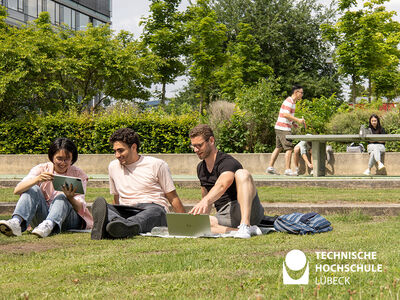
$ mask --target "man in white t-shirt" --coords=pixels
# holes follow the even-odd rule
[[[291,159],[294,146],[293,146],[292,142],[286,139],[286,135],[290,135],[294,121],[301,125],[305,126],[305,122],[304,118],[300,119],[294,116],[295,112],[295,105],[298,100],[302,99],[303,93],[303,88],[298,85],[292,87],[292,95],[285,100],[281,106],[279,113],[278,119],[275,125],[276,141],[276,147],[271,156],[270,162],[266,172],[270,174],[278,174],[274,167],[275,162],[278,157],[279,153],[283,150],[285,151],[285,175],[297,175],[291,169]]]
[[[122,128],[114,132],[110,138],[110,143],[112,144],[116,159],[111,162],[108,168],[109,173],[110,193],[114,196],[113,205],[108,204],[105,199],[101,197],[97,198],[92,207],[92,213],[94,221],[91,238],[97,240],[107,238],[127,238],[143,232],[149,232],[155,226],[166,226],[166,215],[170,204],[175,212],[186,212],[177,194],[167,163],[162,160],[149,156],[138,155],[138,150],[140,143],[138,135],[135,131],[129,128]]]

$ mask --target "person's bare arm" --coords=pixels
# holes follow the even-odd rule
[[[185,213],[185,210],[181,201],[176,191],[177,190],[174,190],[170,192],[165,194],[172,207],[174,211],[174,212],[181,213]]]
[[[214,186],[202,199],[189,213],[194,214],[207,214],[210,212],[211,206],[214,202],[218,200],[232,184],[234,180],[234,173],[230,171],[222,173],[217,180]],[[203,195],[203,188],[202,193]]]
[[[283,113],[282,116],[294,122],[296,122],[301,125],[302,124],[306,125],[305,120],[306,119],[302,118],[300,119],[294,116],[293,116],[289,113]]]
[[[63,185],[62,188],[64,193],[68,200],[71,204],[75,211],[78,212],[83,209],[83,203],[77,199],[75,197],[76,186],[75,188],[71,185]]]
[[[113,204],[118,205],[119,203],[119,195],[114,195],[113,202]]]
[[[19,183],[17,185],[14,190],[14,194],[16,195],[20,195],[26,191],[33,186],[42,182],[49,181],[51,181],[53,178],[53,174],[48,172],[44,172],[39,175],[31,179],[26,180]]]

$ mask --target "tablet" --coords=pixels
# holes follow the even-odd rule
[[[62,187],[64,184],[71,185],[76,189],[75,193],[78,194],[84,194],[84,191],[81,178],[66,176],[58,175],[54,175],[53,178],[53,185],[55,190],[59,191],[63,191]]]

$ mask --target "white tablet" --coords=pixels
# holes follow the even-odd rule
[[[66,176],[58,175],[54,175],[53,178],[53,185],[55,190],[59,191],[63,191],[62,187],[65,183],[67,186],[71,185],[76,189],[75,193],[80,194],[84,194],[84,191],[81,178],[75,177]]]

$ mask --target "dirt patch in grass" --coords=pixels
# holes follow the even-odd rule
[[[62,247],[62,245],[58,245],[57,243],[45,243],[41,242],[37,241],[39,242],[25,243],[27,242],[16,243],[12,243],[8,244],[0,245],[0,252],[4,253],[17,254],[28,254],[34,252],[41,252],[54,249],[58,249]]]

